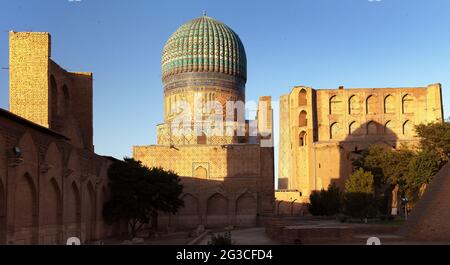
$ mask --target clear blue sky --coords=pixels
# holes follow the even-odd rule
[[[442,83],[445,117],[450,116],[450,0],[383,0],[377,3],[366,0],[327,0],[259,1],[230,0],[210,1],[84,0],[75,3],[68,0],[0,0],[0,67],[8,67],[8,31],[49,31],[53,40],[52,57],[68,71],[90,71],[94,73],[94,140],[97,153],[119,157],[130,156],[132,145],[156,144],[156,124],[163,122],[163,99],[160,64],[162,47],[169,36],[181,25],[191,19],[200,16],[205,9],[210,16],[227,24],[239,34],[246,48],[248,65],[247,100],[255,100],[262,95],[270,95],[276,100],[296,85],[307,85],[316,88],[337,88],[340,84],[349,87],[377,87],[422,86],[438,82]],[[8,110],[8,70],[0,70],[0,107]]]

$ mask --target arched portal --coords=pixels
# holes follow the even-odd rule
[[[307,93],[305,89],[303,89],[299,92],[298,99],[298,103],[299,107],[306,106],[307,104]]]
[[[38,214],[37,195],[35,186],[33,181],[30,175],[26,173],[18,178],[17,178],[15,187],[14,198],[14,219],[15,233],[20,234],[20,238],[14,243],[25,244],[37,244],[37,220]]]
[[[250,193],[246,192],[247,193],[243,194],[237,199],[236,204],[236,226],[241,227],[249,226],[253,226],[256,224],[257,208],[257,204],[255,199]]]
[[[193,228],[197,227],[200,223],[199,208],[198,201],[196,197],[190,194],[187,194],[182,197],[182,199],[184,202],[184,207],[180,208],[178,212],[178,222],[180,227],[187,228]]]
[[[335,139],[339,137],[340,133],[340,127],[339,123],[336,122],[334,123],[330,126],[330,139]]]
[[[96,211],[95,204],[95,191],[93,186],[91,182],[89,182],[87,186],[87,190],[85,195],[86,197],[86,202],[85,206],[84,215],[84,226],[86,238],[85,239],[86,241],[90,241],[94,240],[95,236],[95,209]]]
[[[228,200],[222,195],[218,193],[216,193],[208,199],[207,204],[207,218],[206,222],[208,227],[223,227],[227,226],[228,222]]]
[[[384,113],[387,114],[391,114],[395,113],[395,101],[393,96],[391,95],[387,95],[384,100]]]
[[[44,189],[45,194],[42,197],[42,201],[40,202],[42,209],[42,214],[40,224],[40,228],[45,235],[40,241],[40,244],[62,244],[62,235],[61,231],[62,219],[62,195],[60,189],[56,180],[52,178],[45,186]]]
[[[67,207],[68,205],[67,211],[66,218],[67,235],[81,238],[81,197],[79,189],[77,185],[74,180],[70,186],[68,190],[67,197]]]
[[[301,111],[299,115],[299,127],[306,127],[307,125],[307,112],[305,111]]]

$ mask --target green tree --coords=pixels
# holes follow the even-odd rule
[[[149,175],[151,176],[153,191],[150,195],[148,199],[150,201],[151,209],[151,227],[156,230],[158,227],[158,212],[170,213],[174,214],[178,211],[179,207],[184,206],[184,202],[179,198],[183,191],[183,187],[180,183],[180,179],[178,175],[172,171],[166,171],[161,168],[150,168]]]
[[[109,185],[111,192],[111,199],[105,203],[103,209],[103,216],[108,223],[112,223],[123,220],[127,220],[130,236],[135,237],[138,231],[151,220],[155,218],[155,212],[159,211],[166,212],[176,212],[178,208],[182,206],[184,202],[178,197],[182,194],[183,187],[180,183],[179,177],[171,171],[165,171],[159,168],[154,168],[150,169],[142,165],[142,163],[133,159],[125,158],[124,161],[117,161],[112,164],[108,170],[109,180]]]
[[[369,194],[373,194],[374,192],[374,177],[372,173],[371,172],[367,172],[362,168],[360,168],[352,174],[347,180],[345,184],[345,192],[360,192]]]
[[[362,157],[354,164],[362,168],[366,171],[370,171],[374,177],[374,182],[379,194],[383,194],[387,191],[391,191],[394,186],[398,184],[402,187],[404,187],[404,177],[407,173],[409,169],[409,163],[415,154],[414,152],[403,147],[403,148],[397,150],[385,145],[371,145],[367,150],[363,152]]]
[[[365,218],[369,218],[376,217],[378,212],[378,208],[377,201],[374,195],[369,193],[357,192],[347,192],[344,194],[343,205],[343,211],[346,215],[363,220]]]
[[[337,214],[341,211],[342,194],[338,187],[334,183],[329,185],[328,190],[323,189],[320,191],[313,191],[310,196],[310,202],[308,205],[308,210],[312,215],[321,216],[332,216]]]
[[[438,154],[430,150],[424,150],[417,153],[409,163],[409,169],[405,176],[405,190],[408,196],[413,203],[418,200],[420,195],[420,191],[423,187],[431,182],[432,178],[439,170],[442,163],[442,157]]]
[[[378,209],[377,201],[374,195],[374,177],[371,172],[367,172],[362,168],[360,168],[352,174],[347,180],[345,184],[345,192],[343,202],[343,210],[345,214],[350,216],[354,218],[365,219],[363,218],[374,217],[377,215]]]
[[[450,147],[450,122],[435,122],[437,123],[421,124],[415,127],[417,135],[420,137],[420,146],[422,150],[428,150],[433,152],[437,152],[445,161],[449,161]]]

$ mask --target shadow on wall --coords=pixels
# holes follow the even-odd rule
[[[4,148],[6,154],[5,158],[8,163],[6,169],[7,175],[5,179],[0,178],[0,244],[63,244],[68,237],[75,236],[80,238],[84,242],[100,239],[112,234],[114,229],[104,223],[101,217],[101,206],[107,195],[100,192],[102,188],[107,188],[107,168],[110,160],[87,151],[74,148],[64,140],[29,130],[20,135],[16,134],[17,142],[12,141]],[[16,154],[13,153],[13,147],[17,147],[20,152]],[[5,185],[7,178],[9,185]],[[12,207],[6,208],[6,204]],[[41,150],[43,155],[38,154]]]
[[[220,165],[221,161],[197,162],[192,164],[193,177],[181,177],[184,188],[182,197],[186,206],[180,209],[176,215],[166,214],[159,214],[159,227],[195,228],[199,225],[203,225],[208,228],[224,228],[228,226],[241,227],[250,227],[258,225],[258,216],[267,216],[273,214],[274,208],[274,201],[273,148],[262,148],[258,145],[244,145],[230,145],[218,146],[217,148],[227,149],[226,165]],[[218,179],[212,172],[211,167],[221,167],[226,167],[227,177]]]
[[[158,222],[160,230],[165,227],[169,228],[190,229],[203,225],[208,228],[224,228],[228,226],[245,227],[255,226],[257,222],[258,210],[258,200],[259,194],[249,185],[239,182],[251,182],[251,177],[247,180],[224,180],[200,179],[193,177],[182,177],[182,182],[184,189],[182,196],[184,203],[184,207],[181,207],[175,215],[160,213]]]
[[[281,216],[285,217],[290,216],[302,216],[306,215],[308,211],[307,206],[307,197],[302,197],[300,192],[296,190],[276,190],[276,195],[275,216]]]
[[[356,121],[351,121],[346,128],[340,128],[343,129],[348,130],[348,135],[344,140],[339,142],[340,166],[339,175],[339,179],[333,179],[329,182],[336,184],[343,192],[345,187],[345,183],[349,176],[357,169],[354,165],[355,161],[361,158],[363,151],[368,149],[368,147],[375,144],[388,146],[391,148],[395,149],[399,147],[398,137],[396,131],[398,131],[398,126],[394,121],[388,120],[382,124],[376,121],[371,121],[360,124]],[[330,137],[332,140],[335,129],[332,124],[330,128]],[[407,123],[406,124],[408,132],[409,133],[413,130],[413,126]],[[402,129],[404,131],[405,124],[403,124]]]
[[[6,195],[5,190],[2,179],[0,177],[0,245],[2,245],[6,243]]]

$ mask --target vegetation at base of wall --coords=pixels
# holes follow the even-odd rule
[[[331,216],[335,215],[339,213],[341,209],[342,195],[338,187],[334,183],[329,186],[327,190],[323,189],[320,191],[313,191],[310,196],[310,202],[308,205],[308,209],[311,214],[318,216]]]
[[[221,246],[226,245],[232,245],[231,233],[228,231],[222,234],[218,234],[212,235],[209,241],[208,240],[208,245],[217,245]]]
[[[427,185],[431,182],[432,178],[449,159],[450,151],[450,123],[445,122],[416,126],[416,132],[420,140],[420,145],[415,150],[405,146],[395,149],[387,145],[373,145],[361,153],[361,157],[353,163],[357,169],[347,180],[345,184],[345,190],[342,194],[336,186],[330,186],[328,190],[314,191],[310,196],[309,212],[314,215],[326,216],[339,214],[338,219],[344,221],[349,217],[361,219],[377,217],[384,219],[390,219],[390,206],[392,202],[392,191],[398,186],[398,200],[404,197],[408,198],[408,204],[411,208],[422,195]]]
[[[408,198],[410,204],[414,205],[423,193],[426,187],[430,182],[434,176],[449,158],[450,148],[450,123],[433,123],[426,125],[420,125],[416,126],[416,130],[417,134],[420,138],[420,144],[417,148],[413,150],[405,146],[395,149],[387,145],[373,145],[363,152],[361,158],[356,161],[354,165],[372,173],[374,177],[375,196],[379,196],[385,194],[390,194],[395,187],[399,186],[399,196]]]
[[[143,166],[141,162],[130,158],[125,158],[124,161],[116,161],[110,167],[108,172],[111,195],[110,199],[104,204],[103,211],[103,215],[106,221],[110,224],[124,220],[128,223],[129,233],[131,238],[135,237],[140,229],[146,224],[151,223],[151,228],[157,230],[157,224],[158,212],[170,213],[175,214],[185,203],[179,198],[184,188],[180,183],[180,179],[178,175],[171,171],[166,171],[160,168],[150,168]]]

